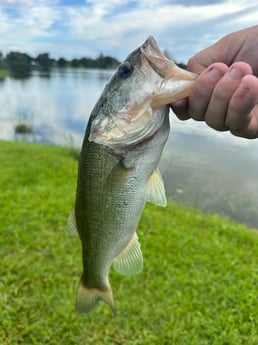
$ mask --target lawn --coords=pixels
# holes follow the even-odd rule
[[[74,306],[77,285],[82,268],[79,238],[71,237],[66,233],[66,218],[73,204],[76,186],[77,163],[68,149],[1,141],[0,146],[1,167],[0,172],[1,189],[0,196],[0,345],[32,344],[43,345],[120,345],[124,344],[137,345],[258,345],[258,233],[234,222],[213,215],[209,215],[170,202],[165,209],[148,204],[143,214],[138,231],[144,256],[144,271],[138,275],[131,277],[122,276],[111,269],[110,279],[117,306],[117,317],[113,316],[107,305],[101,302],[88,316],[83,317],[76,314]]]
[[[9,70],[4,69],[0,69],[0,80],[5,78],[6,77],[10,74]]]

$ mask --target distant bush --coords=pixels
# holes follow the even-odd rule
[[[6,61],[10,69],[12,77],[23,78],[27,77],[30,75],[32,68],[32,58],[28,55],[24,53],[14,52],[9,52],[6,57]]]
[[[29,126],[25,124],[22,123],[15,126],[15,133],[18,134],[31,134],[33,133],[33,129]]]
[[[9,70],[11,75],[16,78],[25,78],[30,76],[32,70],[49,71],[54,67],[57,68],[63,68],[67,67],[76,68],[87,68],[110,69],[114,69],[118,67],[120,63],[120,61],[112,56],[101,54],[96,58],[86,57],[79,58],[75,58],[68,60],[62,57],[58,59],[51,58],[48,53],[41,53],[35,59],[26,53],[16,52],[9,52],[5,58],[0,51],[0,70]],[[182,68],[186,68],[186,65],[182,63],[177,63],[178,66]],[[165,52],[169,56],[169,52]],[[1,79],[1,72],[0,77]]]
[[[118,60],[110,56],[105,56],[101,53],[96,59],[85,57],[78,59],[73,59],[70,61],[62,57],[56,60],[50,57],[48,53],[39,54],[35,59],[27,54],[18,52],[11,52],[7,54],[5,59],[0,51],[0,69],[10,70],[11,75],[16,78],[25,78],[29,76],[34,69],[38,70],[49,71],[52,67],[56,67],[60,68],[69,67],[94,68],[108,69],[115,68],[121,63]],[[1,79],[1,73],[0,76]]]

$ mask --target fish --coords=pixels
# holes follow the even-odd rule
[[[90,115],[82,145],[78,167],[78,178],[75,205],[68,218],[67,225],[68,232],[79,235],[81,241],[83,269],[77,292],[76,303],[76,309],[79,314],[86,314],[101,300],[107,303],[115,315],[116,308],[111,286],[109,282],[109,272],[112,266],[117,272],[127,275],[135,275],[143,270],[143,255],[136,230],[143,210],[147,201],[162,206],[166,206],[166,198],[164,184],[158,168],[158,164],[170,131],[168,104],[182,98],[189,96],[193,84],[197,78],[195,74],[179,68],[174,62],[165,57],[159,48],[154,38],[150,36],[143,44],[132,52],[120,65],[104,89]]]

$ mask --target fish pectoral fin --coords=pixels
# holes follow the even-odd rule
[[[155,204],[159,206],[161,206],[165,207],[167,203],[166,199],[164,183],[161,175],[158,169],[155,169],[149,178],[149,179],[146,186],[146,193],[145,191],[146,200]]]
[[[78,233],[76,222],[75,213],[74,207],[71,211],[69,217],[68,215],[67,224],[67,232],[72,236],[76,236],[80,235]]]
[[[138,239],[138,237],[136,233],[135,232],[132,238],[128,244],[124,249],[118,256],[114,258],[113,262],[113,266],[116,271],[122,274],[127,275],[133,275],[138,273],[142,271],[143,265],[143,258],[142,253]]]

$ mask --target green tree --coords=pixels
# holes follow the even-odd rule
[[[81,63],[79,59],[73,58],[75,59],[72,59],[70,63],[71,67],[72,67],[76,68],[81,67]]]
[[[5,58],[4,57],[3,53],[0,51],[0,69],[4,70],[8,69],[8,66]]]
[[[67,60],[64,58],[62,57],[58,59],[57,62],[57,66],[63,68],[63,67],[67,67],[68,63],[69,64]]]
[[[52,58],[51,60],[48,53],[41,53],[43,54],[39,54],[35,59],[35,62],[38,64],[41,69],[45,70],[49,70],[51,68],[52,64]]]
[[[98,58],[96,60],[96,67],[99,68],[110,69],[115,68],[120,64],[118,60],[110,56],[105,56],[102,54],[100,54]]]
[[[14,52],[9,52],[6,57],[6,61],[8,64],[10,68],[11,74],[15,77],[20,78],[24,78],[29,76],[31,72],[32,66],[31,61],[32,63],[32,58],[28,55],[24,53]]]
[[[88,68],[94,68],[94,66],[95,68],[94,63],[93,59],[85,57],[84,57],[80,59],[80,63],[83,67]]]

